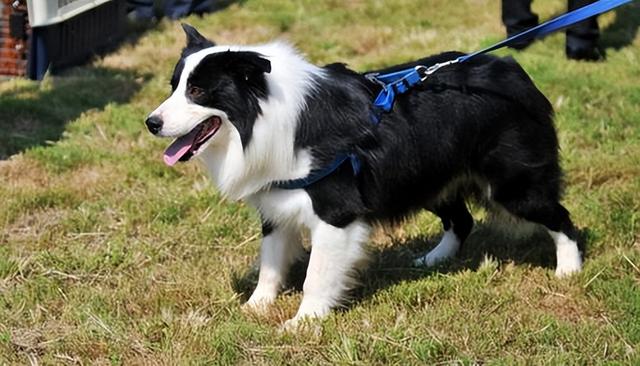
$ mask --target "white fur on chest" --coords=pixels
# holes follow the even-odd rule
[[[272,190],[257,193],[247,198],[247,202],[257,208],[261,214],[263,219],[277,226],[282,226],[300,228],[304,227],[311,230],[315,228],[321,220],[314,211],[312,201],[310,197],[304,189],[290,190],[272,189]]]

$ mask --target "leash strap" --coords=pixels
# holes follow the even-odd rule
[[[615,8],[631,2],[633,0],[600,0],[560,16],[508,38],[494,45],[467,55],[458,58],[458,62],[464,62],[478,55],[486,53],[512,44],[520,41],[542,37],[561,29],[568,27],[593,16],[607,12]]]
[[[479,55],[487,53],[524,40],[542,37],[561,29],[568,27],[593,16],[601,14],[628,3],[634,0],[600,0],[560,16],[508,38],[491,46],[446,62],[436,64],[429,67],[419,66],[386,74],[375,73],[365,75],[368,79],[381,85],[382,89],[374,101],[374,106],[372,122],[378,124],[382,113],[391,111],[396,95],[407,92],[411,87],[425,80],[430,75],[442,67],[457,63],[465,62]]]

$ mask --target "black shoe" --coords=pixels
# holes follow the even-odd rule
[[[576,60],[589,61],[593,62],[602,61],[606,58],[604,54],[598,47],[588,47],[574,48],[567,46],[566,49],[566,55],[568,59]]]

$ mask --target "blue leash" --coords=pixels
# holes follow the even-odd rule
[[[465,62],[475,57],[521,41],[542,37],[561,29],[568,27],[593,16],[601,14],[632,1],[633,0],[600,0],[593,3],[565,14],[522,32],[484,49],[441,63],[428,67],[420,65],[415,67],[386,74],[368,74],[367,78],[381,85],[382,90],[374,101],[374,113],[373,122],[378,124],[381,113],[391,111],[396,95],[405,93],[414,86],[425,81],[429,76],[441,68],[453,64]]]
[[[535,38],[542,37],[558,30],[568,27],[586,19],[609,11],[615,8],[631,2],[632,0],[600,0],[565,14],[532,28],[522,32],[494,45],[481,50],[458,58],[459,62],[463,62],[476,56],[482,54],[510,45],[516,42]]]
[[[375,73],[364,75],[370,80],[381,85],[382,89],[372,104],[374,109],[371,118],[373,124],[378,124],[382,113],[391,111],[397,95],[405,93],[418,84],[423,82],[432,74],[441,68],[454,64],[465,62],[475,57],[515,43],[521,41],[542,37],[561,29],[568,27],[586,19],[609,11],[634,0],[599,0],[593,3],[565,14],[522,32],[484,49],[444,62],[435,64],[429,67],[422,65],[386,74]],[[321,169],[312,170],[307,177],[280,182],[273,183],[273,188],[288,189],[298,189],[305,188],[324,178],[332,173],[348,160],[350,160],[354,175],[358,175],[360,170],[360,161],[354,153],[344,153],[337,156],[331,164]]]

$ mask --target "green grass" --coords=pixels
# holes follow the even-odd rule
[[[258,251],[260,226],[257,214],[240,203],[223,201],[195,164],[164,167],[160,156],[167,142],[150,136],[143,127],[142,119],[168,95],[170,73],[185,39],[177,23],[165,22],[143,35],[135,45],[127,45],[102,59],[38,83],[22,80],[0,81],[0,202],[0,364],[398,364],[543,364],[640,364],[640,67],[640,3],[600,18],[608,60],[597,64],[566,61],[562,34],[548,37],[523,52],[498,51],[515,56],[554,105],[567,183],[565,201],[588,247],[584,272],[564,281],[553,277],[553,243],[541,232],[524,239],[512,239],[479,222],[458,258],[433,270],[412,269],[410,259],[436,244],[440,230],[438,219],[425,212],[396,229],[379,230],[371,242],[373,260],[350,304],[303,334],[281,334],[277,326],[294,314],[302,294],[299,290],[304,271],[303,264],[294,269],[290,287],[265,317],[242,313],[240,307],[257,281],[253,264]],[[388,65],[446,50],[472,51],[504,36],[497,1],[476,1],[306,1],[248,0],[207,16],[186,20],[219,43],[256,43],[284,37],[298,46],[315,63],[345,61],[358,70]],[[533,5],[543,19],[563,11],[563,1],[540,0]]]

